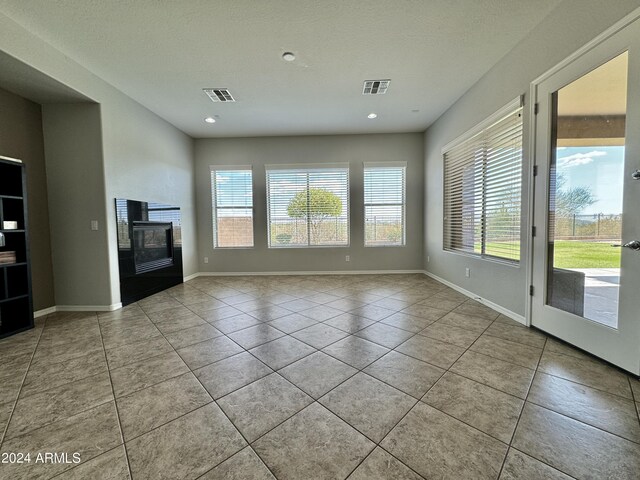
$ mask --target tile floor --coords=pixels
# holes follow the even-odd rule
[[[36,329],[0,341],[0,452],[31,453],[31,463],[0,463],[1,479],[224,479],[568,479],[638,479],[640,470],[640,382],[535,330],[527,328],[429,278],[418,275],[255,277],[201,277],[112,313],[57,313],[39,321]],[[67,463],[37,463],[37,453],[68,453]],[[79,452],[81,463],[74,465],[72,453]]]

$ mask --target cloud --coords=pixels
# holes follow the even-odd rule
[[[578,153],[564,157],[558,158],[558,167],[568,168],[588,164],[593,162],[595,157],[607,156],[607,152],[595,150],[587,153]]]

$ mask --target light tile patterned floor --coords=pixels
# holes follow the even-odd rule
[[[362,275],[344,276],[201,277],[112,313],[57,313],[39,321],[36,329],[0,341],[0,452],[31,453],[31,463],[0,465],[1,479],[229,479],[528,479],[606,478],[637,479],[640,468],[640,381],[535,330],[528,329],[447,287],[421,275]],[[35,463],[37,452],[69,453],[71,463]],[[70,454],[78,451],[82,463],[75,465]]]

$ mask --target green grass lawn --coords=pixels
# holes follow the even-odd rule
[[[554,266],[558,268],[620,268],[620,255],[621,249],[612,247],[610,243],[602,243],[578,241],[560,240],[555,242],[554,255]],[[505,253],[504,244],[496,243],[488,243],[486,249],[489,254],[493,253],[502,257]]]
[[[554,251],[554,266],[560,268],[620,268],[620,260],[621,248],[612,247],[610,243],[584,242],[563,240],[565,241],[556,241]]]

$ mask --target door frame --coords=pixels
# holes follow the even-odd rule
[[[527,201],[527,234],[530,240],[526,242],[526,275],[528,286],[526,293],[525,323],[529,328],[532,324],[533,297],[530,291],[534,284],[534,257],[533,253],[534,247],[533,235],[535,207],[535,177],[534,172],[537,167],[536,163],[538,86],[543,82],[597,47],[640,18],[640,8],[637,8],[557,64],[535,79],[530,83],[528,108],[529,126],[529,142],[527,153],[529,159],[527,181],[528,196]],[[537,172],[541,179],[547,172]]]

